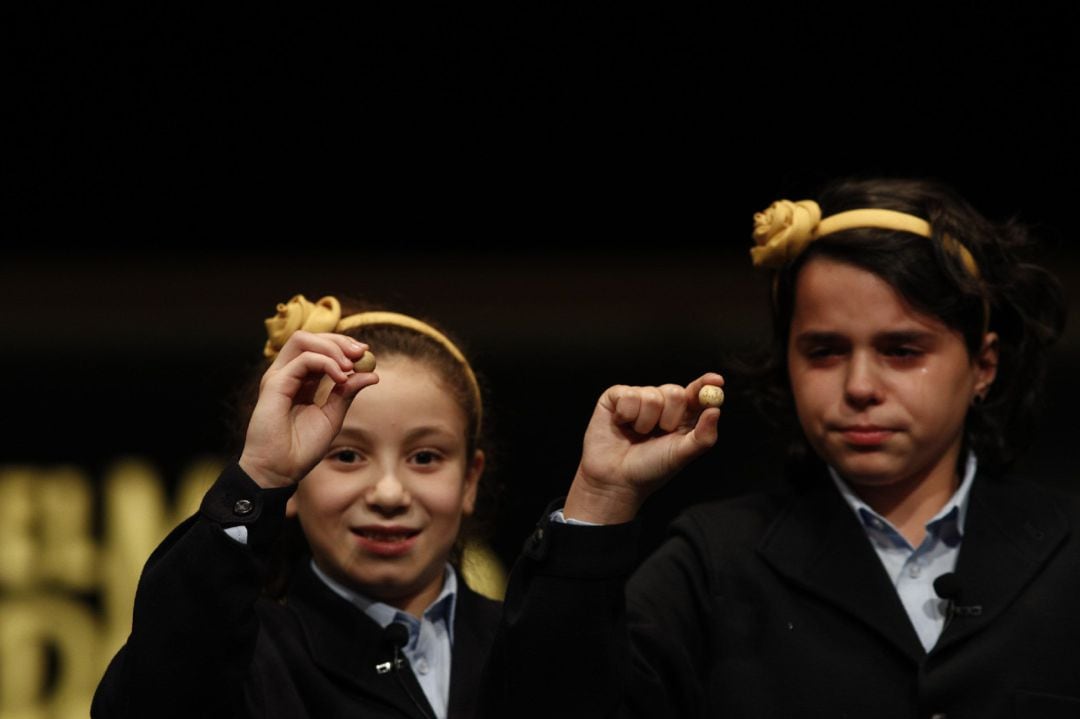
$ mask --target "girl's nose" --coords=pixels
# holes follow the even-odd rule
[[[407,508],[411,500],[409,493],[393,471],[388,471],[370,488],[367,498],[369,505],[385,513],[396,513]]]
[[[864,353],[853,353],[848,365],[844,388],[846,401],[853,407],[861,408],[878,404],[882,401],[883,393],[880,376],[871,357]]]

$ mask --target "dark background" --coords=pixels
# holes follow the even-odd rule
[[[1075,23],[1069,10],[975,4],[752,7],[681,3],[364,4],[48,3],[2,11],[3,45],[9,53],[3,171],[2,351],[7,437],[0,461],[41,463],[76,462],[97,475],[116,457],[134,454],[152,459],[172,478],[193,456],[227,451],[226,399],[258,359],[264,318],[292,294],[352,293],[435,319],[459,336],[490,389],[498,477],[506,484],[495,545],[508,561],[547,500],[568,487],[591,406],[607,384],[686,381],[765,339],[767,284],[748,267],[750,215],[779,197],[806,197],[826,178],[846,174],[918,175],[947,180],[992,218],[1020,217],[1047,239],[1048,259],[1069,289],[1080,260],[1072,237],[1077,168]],[[741,491],[776,463],[774,443],[732,386],[720,446],[654,499],[649,529],[653,533],[685,501]],[[1070,328],[1055,357],[1047,419],[1024,469],[1055,485],[1071,486],[1077,334]]]

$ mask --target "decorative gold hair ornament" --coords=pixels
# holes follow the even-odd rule
[[[831,234],[854,228],[876,228],[906,232],[928,238],[932,237],[931,226],[926,220],[906,213],[878,208],[858,209],[838,213],[822,219],[820,207],[812,200],[797,201],[779,200],[763,211],[755,214],[753,236],[756,246],[750,249],[754,267],[778,270],[799,256],[811,242]],[[945,248],[957,256],[972,276],[979,277],[977,264],[967,248],[947,234],[941,239]]]
[[[435,340],[440,345],[463,366],[473,393],[479,418],[482,408],[481,394],[478,381],[465,356],[451,340],[432,326],[416,318],[395,312],[377,311],[363,312],[342,318],[340,303],[334,296],[326,296],[313,303],[298,293],[285,303],[278,303],[276,315],[265,320],[268,339],[264,348],[264,355],[272,360],[296,330],[312,332],[341,332],[366,326],[381,325],[391,325],[406,328]]]

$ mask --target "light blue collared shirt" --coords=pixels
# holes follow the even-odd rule
[[[408,629],[409,639],[403,650],[415,675],[438,719],[445,719],[447,715],[450,689],[451,656],[457,587],[456,571],[447,563],[442,591],[419,619],[386,604],[371,600],[333,580],[318,568],[312,560],[312,570],[331,590],[357,607],[384,628],[397,621]]]
[[[955,569],[969,505],[969,495],[977,467],[975,455],[969,452],[962,483],[947,504],[925,525],[926,534],[918,548],[913,547],[888,520],[878,514],[857,496],[833,468],[829,467],[830,475],[844,498],[854,511],[890,578],[925,650],[929,652],[939,637],[945,625],[945,602],[936,595],[932,584],[936,578]]]

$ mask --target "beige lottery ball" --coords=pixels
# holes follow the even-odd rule
[[[709,385],[705,385],[701,389],[698,396],[699,402],[703,407],[720,407],[724,401],[724,393],[721,387]]]
[[[365,351],[364,355],[354,363],[354,368],[355,372],[362,373],[370,372],[374,370],[376,366],[376,360],[374,354],[369,351]]]

